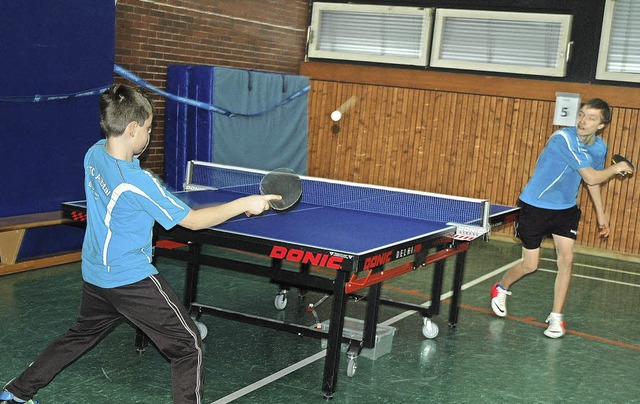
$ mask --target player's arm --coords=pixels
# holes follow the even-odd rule
[[[596,211],[599,233],[600,238],[608,238],[610,231],[610,227],[609,220],[604,210],[604,207],[601,195],[601,184],[595,185],[587,185],[587,187]]]
[[[625,162],[621,162],[607,167],[601,170],[594,169],[593,167],[585,167],[578,170],[584,181],[587,185],[597,185],[607,181],[612,177],[617,174],[626,174],[633,171],[631,167]]]
[[[198,230],[218,225],[231,218],[244,213],[248,215],[257,215],[269,209],[269,200],[276,200],[282,198],[278,195],[253,195],[245,197],[239,198],[235,200],[221,205],[213,206],[197,209],[191,209],[189,212],[179,224],[184,227],[193,230]]]

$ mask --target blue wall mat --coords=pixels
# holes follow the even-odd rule
[[[289,167],[302,174],[306,174],[308,138],[308,99],[309,81],[307,77],[210,66],[189,66],[173,65],[168,67],[167,82],[167,93],[203,102],[209,109],[186,105],[168,98],[165,110],[165,180],[169,188],[181,190],[185,179],[185,169],[188,160],[198,160],[268,170],[279,167]],[[217,108],[225,112],[219,113],[210,111]]]
[[[190,160],[212,161],[212,134],[213,112],[167,98],[165,106],[164,172],[166,185],[172,190],[182,190],[185,178],[186,162]],[[213,76],[213,70],[206,66],[194,66],[172,65],[168,67],[167,80],[167,93],[203,102],[207,104],[212,104],[213,95],[211,84]]]
[[[0,54],[2,58],[0,65],[0,187],[0,217],[59,210],[61,201],[84,199],[82,159],[87,148],[101,137],[99,126],[99,94],[42,102],[24,101],[36,95],[65,95],[103,88],[113,82],[115,35],[115,6],[113,1],[92,2],[90,8],[84,0],[66,0],[62,2],[52,2],[48,0],[21,0],[17,1],[0,1]],[[20,97],[21,102],[10,102],[11,97]]]
[[[288,167],[301,174],[306,174],[308,139],[308,97],[307,92],[289,102],[285,101],[309,85],[308,77],[216,67],[213,84],[215,105],[221,108],[244,116],[229,117],[219,114],[214,114],[213,162],[224,164],[267,170],[283,167]]]

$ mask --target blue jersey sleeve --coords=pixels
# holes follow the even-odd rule
[[[166,229],[169,229],[180,223],[189,212],[190,208],[182,201],[165,188],[157,178],[147,171],[141,170],[139,174],[139,188],[144,192],[133,192],[136,201],[142,209],[149,214],[152,218]]]

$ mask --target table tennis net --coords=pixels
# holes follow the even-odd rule
[[[353,210],[404,217],[437,221],[446,223],[450,222],[478,226],[482,225],[484,201],[416,191],[325,179],[313,177],[301,176],[303,189],[301,203],[323,206],[329,206]],[[184,190],[211,189],[223,189],[243,195],[260,194],[259,182],[268,171],[246,169],[205,162],[190,161]]]

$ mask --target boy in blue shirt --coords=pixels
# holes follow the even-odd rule
[[[195,230],[214,226],[242,213],[257,215],[268,209],[270,200],[281,199],[276,195],[252,195],[221,205],[200,209],[191,209],[167,190],[155,177],[140,167],[138,157],[149,144],[153,115],[152,101],[140,91],[125,85],[114,85],[100,97],[100,125],[106,137],[87,150],[84,162],[88,221],[82,251],[83,293],[78,321],[70,330],[47,347],[30,367],[8,384],[0,395],[0,404],[19,403],[38,403],[30,398],[54,378],[61,370],[82,355],[124,319],[129,320],[150,338],[171,363],[173,403],[200,403],[203,391],[201,338],[197,327],[178,297],[152,264],[152,231],[155,221],[167,229],[178,225]]]
[[[609,221],[604,209],[601,194],[601,185],[615,175],[632,173],[633,168],[624,161],[604,168],[607,145],[597,133],[611,121],[611,109],[605,101],[595,98],[584,103],[579,111],[576,126],[561,129],[553,133],[538,159],[534,173],[519,197],[520,212],[516,232],[522,243],[523,259],[507,270],[500,281],[491,288],[491,307],[497,316],[503,317],[507,315],[506,296],[511,294],[509,286],[538,268],[541,242],[545,236],[551,235],[556,246],[558,271],[555,282],[553,308],[546,321],[549,325],[543,334],[551,338],[560,338],[566,333],[562,312],[570,284],[573,260],[573,252],[581,212],[577,205],[577,197],[580,184],[583,180],[587,187],[596,211],[600,236],[605,239],[610,234]]]

